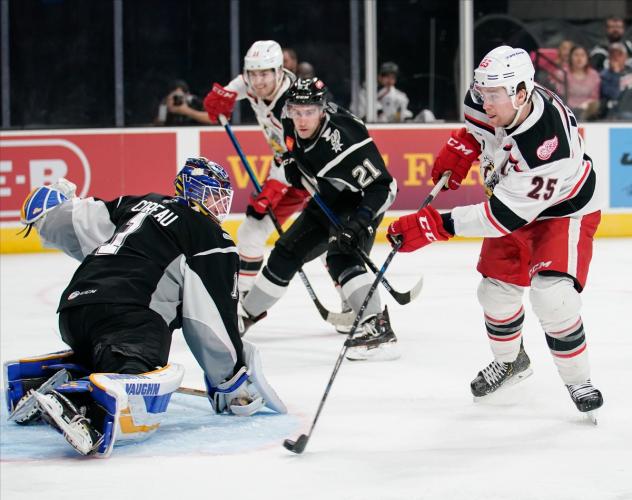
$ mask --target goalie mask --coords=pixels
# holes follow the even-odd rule
[[[283,53],[281,47],[277,42],[270,40],[256,41],[248,50],[244,58],[243,77],[248,86],[252,88],[252,84],[249,72],[254,71],[274,70],[275,91],[281,82],[284,76],[283,65]]]
[[[227,172],[222,166],[203,157],[188,158],[184,166],[174,180],[176,196],[182,199],[192,208],[210,217],[220,224],[229,213],[234,192]]]
[[[507,46],[500,46],[489,52],[482,60],[474,72],[474,80],[470,87],[470,96],[477,104],[483,104],[487,100],[494,100],[509,99],[513,107],[516,111],[516,115],[509,128],[514,126],[523,108],[529,100],[534,89],[534,81],[535,71],[530,57],[524,49]],[[518,87],[522,82],[525,87],[527,96],[523,104],[519,106],[516,100]],[[500,88],[507,92],[499,92]]]

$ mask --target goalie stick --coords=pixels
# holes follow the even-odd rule
[[[324,320],[336,326],[348,326],[352,324],[353,318],[353,312],[345,313],[335,313],[325,308],[318,298],[310,282],[301,267],[298,271],[299,276],[319,313]],[[262,189],[230,126],[225,116],[220,114],[218,118],[220,122],[224,127],[250,178],[257,192],[260,193]],[[284,231],[270,207],[268,207],[267,211],[279,235],[283,235]]]
[[[347,351],[348,347],[348,343],[355,333],[365,309],[388,267],[391,261],[401,246],[403,242],[400,240],[393,248],[387,257],[384,263],[378,272],[366,296],[354,321],[350,332],[336,361],[334,368],[327,385],[308,433],[302,434],[295,440],[285,439],[282,445],[290,451],[297,454],[301,454],[304,450],[311,436],[323,408],[327,397]],[[451,171],[446,171],[431,192],[424,200],[420,209],[428,205],[434,199],[445,184],[451,175]]]

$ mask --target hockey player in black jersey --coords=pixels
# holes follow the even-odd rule
[[[204,158],[189,158],[175,180],[175,197],[152,193],[142,196],[123,196],[111,201],[74,197],[74,184],[62,179],[54,185],[37,188],[25,199],[21,221],[36,228],[44,242],[82,261],[61,298],[58,310],[61,336],[72,350],[6,363],[10,419],[23,424],[42,418],[62,433],[69,443],[80,453],[108,456],[115,441],[144,439],[159,427],[172,393],[178,388],[185,370],[181,365],[168,362],[172,332],[180,327],[191,350],[203,370],[209,400],[215,411],[249,416],[265,406],[282,413],[286,408],[262,375],[256,347],[241,340],[237,327],[238,277],[239,261],[235,244],[219,224],[229,212],[233,194],[228,175],[221,166]]]
[[[310,201],[303,212],[288,230],[277,242],[263,270],[252,289],[241,304],[240,313],[246,326],[259,319],[285,292],[291,279],[303,263],[325,252],[330,274],[341,286],[342,294],[354,311],[358,311],[371,285],[372,281],[355,249],[359,247],[368,252],[372,246],[376,230],[385,212],[394,200],[397,189],[396,182],[387,170],[380,154],[362,121],[347,111],[326,100],[326,87],[319,78],[298,79],[287,92],[283,124],[285,145],[288,151],[285,156],[285,170],[288,183],[298,188],[304,187],[303,181],[309,183],[342,222],[342,229],[335,229],[314,200]],[[382,310],[379,296],[376,292],[369,303],[347,355],[348,359],[393,359],[397,356],[395,335],[390,325],[387,309]]]

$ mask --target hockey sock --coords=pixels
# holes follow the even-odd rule
[[[372,279],[368,273],[364,272],[349,279],[345,279],[344,273],[340,276],[340,280],[342,287],[342,294],[353,311],[357,313],[365,299],[372,284]],[[381,303],[379,295],[376,291],[372,296],[365,309],[362,319],[375,315],[382,312]]]
[[[491,348],[497,361],[506,363],[515,361],[519,351],[522,338],[522,330],[524,319],[524,309],[521,305],[519,310],[513,314],[503,318],[497,318],[485,313],[485,325]]]
[[[283,296],[287,289],[289,282],[281,279],[273,275],[266,266],[263,271],[257,279],[253,287],[243,300],[243,307],[248,314],[253,317],[257,317],[266,311],[271,307]]]

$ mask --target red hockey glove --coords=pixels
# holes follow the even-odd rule
[[[217,83],[214,83],[211,91],[206,96],[204,100],[204,107],[210,119],[213,123],[217,123],[219,115],[223,115],[229,119],[236,101],[237,93],[226,89]]]
[[[466,128],[461,128],[460,130],[452,132],[451,136],[438,154],[432,170],[432,179],[436,185],[443,173],[448,170],[452,170],[452,174],[448,181],[447,186],[451,189],[455,190],[459,188],[462,180],[466,177],[472,164],[477,160],[481,152],[480,146],[472,134],[467,132]]]
[[[247,208],[247,214],[260,220],[268,213],[268,207],[273,210],[274,210],[280,201],[287,192],[289,187],[279,181],[272,179],[268,179],[264,184],[261,192],[255,196],[251,196],[250,203]]]
[[[423,247],[435,241],[445,241],[453,236],[445,230],[441,216],[432,206],[428,205],[415,213],[401,217],[390,225],[388,229],[387,237],[393,246],[401,239],[403,243],[399,250],[401,252],[410,252]]]

